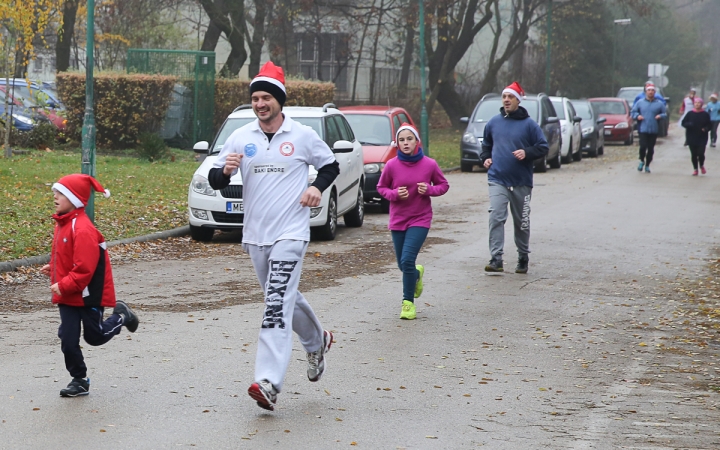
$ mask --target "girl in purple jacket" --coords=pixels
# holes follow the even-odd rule
[[[428,234],[432,220],[432,209],[430,197],[443,195],[449,190],[449,184],[434,159],[424,156],[418,132],[412,125],[405,123],[396,131],[395,144],[398,148],[397,157],[387,161],[377,186],[378,193],[390,202],[389,221],[388,227],[391,232],[398,265],[403,274],[403,298],[400,318],[409,320],[416,319],[416,309],[413,298],[419,298],[423,290],[424,267],[416,264],[417,256]]]

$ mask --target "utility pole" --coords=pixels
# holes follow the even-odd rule
[[[617,38],[617,34],[616,25],[620,25],[624,26],[631,25],[632,21],[629,17],[625,19],[620,19],[614,20],[613,33],[613,47],[612,68],[611,87],[611,91],[610,96],[615,96],[616,94],[615,88],[616,70],[616,56]]]
[[[548,0],[547,13],[547,37],[546,60],[545,87],[545,93],[550,95],[550,76],[551,68],[552,28],[552,20],[553,0]]]
[[[94,0],[87,0],[87,23],[86,56],[86,104],[81,138],[82,146],[81,168],[83,173],[95,177],[96,173],[95,157],[96,155],[96,128],[94,114],[94,80],[93,76],[94,62]],[[90,220],[94,222],[94,193],[92,189],[90,195],[86,208],[86,212]]]
[[[426,108],[426,95],[425,62],[425,27],[424,2],[423,0],[419,0],[419,42],[421,81],[421,136],[424,153],[429,156],[429,139],[428,116]]]

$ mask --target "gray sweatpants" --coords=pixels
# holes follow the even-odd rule
[[[293,343],[293,331],[298,334],[300,342],[307,352],[317,351],[323,343],[323,328],[308,302],[298,290],[304,255],[309,244],[303,241],[289,240],[281,240],[270,246],[262,246],[243,244],[243,248],[249,254],[265,297],[265,307],[259,335],[255,369],[255,381],[269,380],[277,390],[281,391],[288,366],[290,361]]]
[[[504,237],[504,226],[508,216],[508,202],[513,219],[515,243],[520,256],[527,256],[530,252],[529,246],[530,230],[530,203],[532,191],[532,186],[523,186],[507,187],[494,183],[489,183],[489,194],[490,200],[489,215],[489,248],[492,259],[503,259]]]

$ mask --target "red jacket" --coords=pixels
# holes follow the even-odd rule
[[[59,283],[60,296],[53,294],[52,302],[72,306],[91,306],[114,307],[116,303],[115,292],[110,262],[104,237],[95,227],[86,214],[84,208],[79,208],[63,215],[52,215],[56,222],[53,241],[50,265],[51,273],[51,284]]]

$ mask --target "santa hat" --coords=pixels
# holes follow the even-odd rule
[[[714,98],[716,99],[718,98],[718,94],[716,93],[712,93],[710,96],[710,98]]]
[[[59,181],[53,184],[52,189],[59,192],[69,199],[76,208],[80,208],[85,206],[90,198],[91,188],[98,192],[103,192],[104,197],[110,197],[110,191],[103,188],[101,184],[94,178],[85,174],[72,174],[61,178]]]
[[[525,93],[523,89],[519,84],[518,82],[513,82],[502,91],[502,94],[509,93],[510,93],[516,97],[520,102],[525,98]]]
[[[411,131],[415,137],[418,142],[421,140],[418,132],[416,128],[405,121],[398,129],[395,136],[395,143],[396,141],[397,143],[400,132],[407,130]]]
[[[652,83],[647,83],[645,87],[645,90],[651,89],[655,91],[656,91],[656,88],[654,84]]]
[[[267,92],[270,94],[283,106],[286,100],[286,95],[284,71],[281,67],[275,65],[272,61],[269,61],[264,64],[256,76],[250,83],[250,94],[259,91]]]

